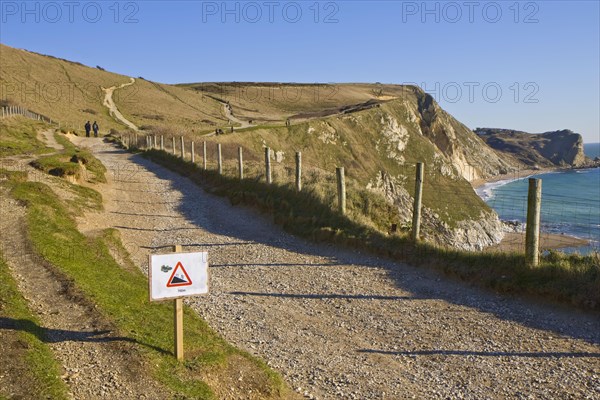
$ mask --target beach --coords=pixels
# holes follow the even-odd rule
[[[536,175],[554,172],[561,172],[569,169],[553,168],[543,168],[541,169],[527,169],[521,170],[506,174],[500,175],[495,176],[483,179],[483,178],[472,180],[471,184],[474,189],[478,189],[483,186],[500,182],[507,181],[512,181],[529,177]]]
[[[540,251],[554,250],[587,246],[590,241],[567,235],[544,233],[540,233]],[[483,251],[488,252],[525,252],[525,232],[509,232],[511,233],[506,233],[504,239],[497,245],[488,247]]]

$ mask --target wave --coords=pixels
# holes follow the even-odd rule
[[[510,183],[522,180],[529,177],[523,177],[521,178],[509,179],[486,183],[482,185],[475,189],[477,195],[485,201],[490,200],[494,197],[494,191],[500,187],[504,186]]]

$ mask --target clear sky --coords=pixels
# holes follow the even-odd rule
[[[432,94],[444,108],[469,127],[500,127],[536,132],[569,128],[582,134],[586,142],[600,142],[600,1],[313,1],[18,1],[0,0],[0,40],[3,44],[81,62],[91,66],[99,65],[111,71],[166,83],[220,81],[416,83]]]

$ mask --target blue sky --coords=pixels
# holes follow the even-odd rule
[[[600,142],[600,10],[598,1],[275,1],[36,1],[25,2],[1,0],[0,40],[3,44],[81,62],[91,66],[99,65],[110,71],[167,83],[214,81],[340,82],[417,83],[433,95],[444,108],[469,127],[501,127],[536,132],[561,129],[571,129],[582,134],[586,142]]]

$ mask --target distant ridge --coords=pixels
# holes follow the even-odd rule
[[[554,167],[582,167],[591,164],[591,160],[585,156],[582,136],[568,129],[535,134],[515,130],[495,128],[478,128],[474,131],[491,147],[500,152],[508,155],[528,166],[533,168]]]

